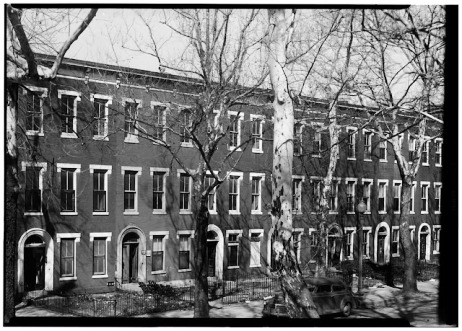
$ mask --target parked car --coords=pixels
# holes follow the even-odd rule
[[[304,278],[305,281],[310,291],[318,312],[321,315],[336,313],[341,313],[345,316],[350,316],[352,309],[357,308],[356,300],[352,292],[344,282],[338,279],[320,278]],[[265,301],[263,311],[263,317],[289,317],[288,311],[284,301],[282,291],[277,291],[274,296]]]

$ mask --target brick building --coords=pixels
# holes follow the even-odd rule
[[[198,82],[187,78],[75,60],[65,59],[56,81],[24,86],[20,96],[19,123],[24,132],[18,139],[20,154],[19,164],[21,187],[20,216],[17,226],[17,290],[19,294],[35,290],[60,291],[113,291],[115,286],[129,288],[130,284],[145,281],[187,283],[193,280],[194,220],[192,181],[165,150],[162,146],[142,137],[126,113],[135,112],[150,125],[151,133],[177,145],[178,155],[187,167],[194,167],[198,159],[197,151],[186,134],[175,135],[194,114],[190,112],[200,91]],[[219,147],[217,163],[231,148],[238,148],[239,161],[225,183],[209,196],[208,256],[209,276],[221,278],[234,273],[269,274],[271,261],[271,221],[270,214],[272,153],[271,110],[259,101],[230,108],[228,135]],[[331,194],[327,246],[322,263],[334,267],[342,261],[356,259],[358,253],[356,205],[362,195],[368,207],[363,220],[364,242],[362,250],[364,258],[382,264],[400,256],[398,225],[400,178],[391,147],[380,141],[370,130],[358,128],[366,109],[345,103],[340,109],[342,120],[340,153]],[[324,124],[326,101],[311,99],[310,108],[296,111],[294,174],[294,244],[302,270],[315,268],[315,249],[318,219],[317,202],[326,155],[322,152],[328,144]],[[426,144],[422,164],[413,189],[411,229],[419,260],[437,260],[439,255],[442,140],[436,139]],[[404,153],[412,154],[413,138],[405,131],[402,137]],[[258,98],[267,98],[267,92]],[[171,118],[165,114],[178,114]]]

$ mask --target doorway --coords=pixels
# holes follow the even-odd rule
[[[385,264],[386,260],[385,259],[385,244],[387,235],[387,231],[386,228],[382,227],[379,230],[377,240],[377,263],[380,264]]]
[[[46,258],[45,247],[45,243],[40,236],[36,235],[32,235],[26,240],[24,250],[24,290],[26,291],[43,290],[45,287],[45,268]]]
[[[328,234],[327,257],[328,267],[332,267],[336,266],[340,263],[341,259],[342,243],[342,238],[339,229],[336,227],[332,227],[329,232]]]
[[[122,245],[122,283],[137,283],[138,281],[139,250],[139,236],[135,233],[131,232],[133,233],[129,233],[124,237]]]
[[[207,271],[207,276],[210,277],[215,277],[216,275],[216,252],[218,240],[216,233],[213,231],[208,231],[207,234],[207,266],[208,264]]]
[[[421,228],[419,236],[419,252],[418,257],[419,255],[419,260],[423,261],[429,259],[429,256],[427,256],[427,251],[430,249],[426,246],[429,245],[429,237],[430,233],[429,229],[426,225]]]

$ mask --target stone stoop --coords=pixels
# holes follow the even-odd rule
[[[29,299],[33,299],[44,296],[48,295],[48,292],[45,290],[36,290],[32,291],[24,292],[24,295],[22,299],[23,302],[29,300]]]
[[[138,292],[142,293],[143,292],[141,288],[138,283],[127,283],[125,284],[120,284],[120,285],[119,289],[123,291],[132,292]]]

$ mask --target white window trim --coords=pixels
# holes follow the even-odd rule
[[[81,237],[81,233],[57,233],[56,235],[56,239],[57,243],[61,244],[61,239],[74,239],[74,262],[73,260],[74,268],[74,276],[64,277],[59,276],[59,281],[77,280],[77,265],[76,261],[77,251],[77,243],[80,242]],[[61,263],[61,249],[59,246],[59,260]]]
[[[319,146],[319,150],[321,150],[322,144],[322,137],[323,123],[319,122],[311,122],[312,126],[314,129],[315,130],[314,135],[318,134],[320,135]],[[314,154],[316,153],[311,153],[311,157],[316,158],[321,158],[321,154],[320,153]],[[315,140],[315,135],[313,138],[313,143]]]
[[[125,107],[127,102],[130,103],[136,103],[137,105],[137,111],[136,118],[138,118],[138,115],[139,111],[142,107],[142,100],[140,99],[131,98],[123,97],[122,100],[122,105],[124,109],[124,115],[125,113]],[[129,134],[128,133],[124,140],[125,143],[139,143],[138,134],[138,130],[134,124],[134,129],[135,135]],[[125,117],[124,120],[125,122]]]
[[[155,172],[159,172],[164,173],[163,178],[163,188],[164,190],[162,200],[162,204],[163,208],[161,209],[153,209],[152,214],[158,215],[162,214],[166,214],[166,180],[168,175],[169,177],[170,173],[170,169],[168,168],[154,167],[150,167],[150,171],[151,181],[152,183],[154,171]]]
[[[365,207],[367,208],[364,214],[371,214],[371,207],[372,195],[373,181],[374,183],[373,179],[367,178],[363,178],[362,177],[361,182],[363,186],[363,197],[364,195],[364,185],[365,183],[369,183],[370,187],[369,194],[370,194],[368,203],[369,205]]]
[[[142,167],[126,166],[121,166],[121,172],[122,176],[125,176],[125,172],[128,171],[132,171],[136,172],[135,179],[135,191],[136,189],[135,196],[135,208],[132,210],[127,210],[129,211],[124,210],[123,215],[139,215],[138,203],[139,189],[139,178],[142,174]],[[123,189],[124,193],[125,193],[125,188]]]
[[[432,233],[433,231],[432,238],[436,235],[436,233],[435,229],[440,229],[440,239],[439,241],[441,246],[441,225],[433,225],[433,227],[432,231],[433,229]],[[439,255],[441,251],[433,250],[433,254],[435,255]],[[441,250],[441,247],[440,248]]]
[[[226,230],[226,237],[228,249],[231,246],[238,246],[238,247],[237,266],[230,266],[228,265],[227,269],[239,269],[239,252],[240,240],[242,236],[243,230]],[[237,243],[234,242],[230,243],[229,240],[229,235],[232,234],[237,234]],[[228,263],[229,265],[229,260]]]
[[[332,215],[337,215],[339,212],[338,198],[339,190],[339,185],[341,182],[341,177],[332,177],[332,183],[335,183],[336,185],[336,192],[337,192],[335,200],[337,201],[335,202],[338,209],[334,211],[329,209],[329,211],[328,213]]]
[[[365,232],[366,233],[368,234],[367,237],[367,241],[366,250],[367,254],[365,255],[363,255],[363,259],[369,259],[371,258],[370,253],[370,241],[372,233],[372,227],[370,226],[362,226],[363,236]],[[362,251],[362,248],[361,249]]]
[[[354,246],[356,230],[356,227],[344,227],[344,231],[343,231],[345,235],[350,232],[351,232],[350,252],[350,255],[346,256],[348,255],[344,254],[345,259],[349,260],[353,260],[354,258]]]
[[[299,121],[298,120],[295,124],[294,122],[294,129],[298,124],[300,127],[300,142],[299,140],[300,146],[300,153],[296,154],[294,152],[294,155],[298,156],[302,154],[303,154],[303,132],[305,128],[305,124]]]
[[[164,128],[163,134],[162,137],[163,141],[167,142],[165,141],[167,140],[166,136],[167,130],[165,130],[167,113],[169,109],[168,104],[155,101],[151,101],[150,103],[151,111],[154,112],[154,107],[157,106],[161,106],[165,107],[165,111],[164,111],[162,119],[162,124]],[[157,145],[159,143],[154,142],[152,143]]]
[[[305,181],[305,176],[301,175],[292,175],[292,181],[295,180],[300,180],[300,189],[299,200],[300,204],[296,206],[298,207],[296,208],[294,208],[295,206],[294,202],[292,202],[293,206],[292,207],[292,212],[293,214],[302,215],[303,213],[302,208],[303,204],[302,199],[302,188],[303,184]]]
[[[188,124],[188,127],[192,125],[192,115],[191,106],[181,105],[179,107],[179,114],[180,116],[183,112],[184,111],[188,111],[190,114],[191,115],[190,120]],[[182,147],[190,148],[194,147],[192,140],[192,139],[191,135],[189,138],[189,142],[181,142],[180,145]],[[181,120],[180,122],[180,132],[181,130],[181,126],[183,126]],[[180,133],[180,139],[181,137],[181,131]]]
[[[250,188],[252,188],[252,182],[253,178],[260,178],[259,185],[259,201],[258,206],[259,206],[257,210],[252,210],[251,208],[251,214],[256,215],[261,215],[263,214],[262,209],[262,182],[265,181],[265,173],[257,173],[251,172],[250,174],[249,172]],[[250,192],[251,194],[252,196],[252,192]]]
[[[243,172],[230,172],[228,177],[228,181],[231,176],[236,177],[238,177],[237,189],[236,210],[229,210],[229,205],[228,208],[229,215],[239,215],[241,214],[240,209],[241,190],[241,186],[243,177]],[[229,188],[229,181],[228,183],[228,190]],[[229,196],[229,191],[228,194]]]
[[[192,271],[191,264],[192,246],[192,239],[193,239],[195,234],[195,230],[178,230],[177,233],[177,239],[179,240],[181,235],[189,235],[189,249],[190,247],[189,254],[189,260],[190,264],[189,268],[185,269],[178,269],[178,273],[187,272]]]
[[[253,120],[260,120],[260,132],[261,134],[259,142],[259,148],[254,148],[253,143],[252,146],[252,153],[261,154],[264,152],[263,149],[263,126],[265,122],[265,116],[263,115],[250,114],[250,121],[252,124],[253,126]],[[253,132],[252,130],[252,134],[253,136]]]
[[[348,142],[349,144],[349,136],[348,132],[349,130],[353,130],[354,132],[352,135],[353,140],[354,152],[355,157],[348,157],[348,150],[347,153],[347,160],[356,160],[357,145],[356,140],[357,140],[358,128],[350,126],[347,126],[346,129],[347,136]]]
[[[417,182],[415,181],[413,181],[411,187],[411,194],[412,204],[410,206],[410,214],[415,214],[415,190],[417,186]]]
[[[356,190],[358,179],[356,178],[351,178],[347,177],[346,179],[345,177],[345,193],[347,193],[348,182],[354,182],[353,189],[353,211],[348,211],[347,209],[347,214],[355,214],[356,202]]]
[[[429,160],[430,162],[430,144],[429,137],[425,136],[424,138],[424,142],[422,146],[421,156],[423,153],[423,149],[426,144],[427,152],[427,161],[429,162],[423,162],[423,159],[422,162],[422,166],[428,166],[430,165]]]
[[[409,225],[410,236],[411,238],[411,242],[414,242],[415,230],[416,226],[414,225]]]
[[[151,242],[151,249],[152,247],[153,241],[153,237],[155,236],[159,236],[163,237],[162,240],[162,250],[164,253],[163,263],[162,270],[154,271],[152,271],[152,266],[151,269],[151,274],[155,275],[158,274],[164,274],[167,272],[165,267],[166,257],[166,243],[169,238],[169,231],[151,231],[150,230],[149,235]],[[179,235],[178,238],[179,240]],[[152,252],[151,255],[152,257]]]
[[[299,238],[299,243],[297,251],[295,253],[297,258],[298,264],[301,264],[301,245],[302,237],[304,233],[304,228],[293,228],[292,231],[292,238],[294,233],[298,233]]]
[[[231,146],[228,143],[228,150],[233,151],[231,150],[241,151],[243,150],[239,147],[241,143],[241,136],[242,132],[241,123],[244,119],[244,113],[242,112],[234,111],[230,111],[230,110],[226,113],[228,113],[228,118],[231,118],[231,116],[237,116],[237,127],[238,131],[237,142],[237,147]]]
[[[106,252],[105,257],[106,255],[105,263],[106,261],[106,268],[105,266],[106,273],[104,274],[97,274],[99,275],[92,274],[92,278],[95,279],[104,278],[108,278],[108,267],[107,269],[108,261],[108,244],[111,240],[112,234],[112,232],[94,232],[89,234],[91,244],[94,240],[94,238],[106,238]]]
[[[61,99],[61,96],[64,95],[74,96],[75,97],[73,107],[73,133],[67,133],[61,132],[61,138],[77,138],[77,133],[76,135],[77,129],[77,102],[82,100],[81,99],[81,94],[80,92],[65,90],[59,90],[58,88],[58,99]]]
[[[313,246],[311,241],[312,239],[312,234],[313,232],[317,232],[319,231],[315,228],[310,228],[309,227],[308,232],[310,243],[310,247],[312,247]],[[310,259],[309,263],[315,263],[316,261],[312,259]],[[312,253],[310,250],[310,254]],[[311,255],[310,258],[312,257]]]
[[[398,211],[393,211],[394,214],[400,214],[401,212],[401,200],[402,184],[402,180],[393,180],[393,190],[395,185],[396,184],[400,184],[399,187],[399,193],[398,197],[399,201],[398,207]],[[393,199],[395,198],[393,194]]]
[[[382,142],[385,146],[385,158],[383,159],[382,160],[379,156],[379,162],[383,163],[387,163],[388,161],[388,155],[387,157],[388,151],[388,141],[386,140],[382,140],[382,138],[379,142],[378,147],[380,151],[381,146]]]
[[[89,167],[90,174],[94,174],[94,170],[105,170],[105,176],[104,181],[105,181],[106,201],[106,211],[104,212],[97,212],[93,211],[92,214],[94,216],[107,216],[109,215],[108,206],[108,195],[109,197],[108,190],[108,177],[112,172],[112,165],[104,165],[90,164]]]
[[[47,88],[38,87],[34,86],[24,86],[27,88],[23,88],[23,95],[28,95],[26,94],[30,91],[35,92],[42,92],[41,98],[40,100],[41,120],[41,127],[39,131],[30,130],[26,130],[26,135],[31,136],[44,136],[43,124],[44,114],[44,98],[47,96],[48,90]]]
[[[27,167],[33,167],[42,168],[39,172],[39,188],[41,191],[41,202],[43,202],[43,179],[44,175],[47,170],[47,164],[48,163],[44,162],[43,162],[21,161],[21,169],[24,173],[25,172]],[[39,212],[30,212],[24,211],[24,216],[42,216],[43,214],[42,208]]]
[[[443,142],[443,138],[435,138],[435,161],[436,159],[437,150],[436,147],[437,149],[437,144],[438,142],[441,143],[441,149],[440,156],[441,154],[440,158],[442,162],[442,154]],[[436,160],[435,162],[435,167],[442,167],[442,163],[436,163]]]
[[[439,215],[441,214],[442,198],[442,182],[434,182],[434,197],[436,197],[436,187],[440,186],[440,204],[439,209],[441,210],[437,211],[435,209],[434,213],[437,215]]]
[[[425,186],[427,187],[426,198],[426,211],[422,211],[422,205],[420,207],[420,214],[429,214],[429,195],[430,181],[421,181],[420,184],[421,190],[424,185]],[[422,204],[422,195],[422,191],[419,193],[421,193],[420,200],[420,204]]]
[[[310,184],[315,184],[321,185],[322,181],[323,178],[319,176],[310,176]],[[312,208],[311,214],[319,214],[322,212],[320,211],[316,211],[316,210]],[[320,188],[320,195],[321,193],[321,186]]]
[[[397,248],[398,246],[397,253],[395,253],[391,251],[392,257],[399,257],[400,255],[399,250],[400,252],[400,239],[399,226],[392,226],[391,233],[391,239],[393,244],[393,232],[394,230],[398,230],[398,238],[397,236],[398,241],[397,241],[398,243]],[[390,250],[392,250],[392,245],[390,245]]]
[[[250,243],[249,247],[250,251],[249,260],[249,267],[261,267],[261,252],[263,237],[264,233],[264,229],[250,229],[249,232],[249,239]],[[261,238],[260,241],[259,264],[252,264],[252,257],[251,259],[252,253],[251,242],[250,240],[252,236],[252,234],[258,234],[258,237]]]
[[[374,135],[373,131],[366,129],[362,129],[363,147],[363,160],[368,162],[372,162],[372,161],[373,147],[372,149],[373,143],[372,144],[373,135]],[[371,158],[366,159],[365,156],[365,147],[364,140],[366,133],[370,133],[370,145],[371,153],[370,151]]]
[[[109,110],[108,104],[109,105],[113,104],[112,103],[112,96],[100,94],[95,94],[91,93],[90,96],[90,102],[94,104],[94,99],[102,99],[107,100],[106,104],[105,105],[105,133],[103,136],[99,135],[93,135],[93,140],[102,140],[107,141],[109,140],[108,133]]]
[[[387,207],[388,185],[389,181],[387,178],[386,180],[382,179],[378,179],[377,182],[377,203],[378,205],[379,198],[380,184],[383,183],[385,184],[384,191],[385,196],[384,197],[384,209],[386,210],[378,210],[378,213],[381,214],[387,214]]]
[[[60,211],[60,215],[71,216],[79,215],[78,214],[78,201],[77,186],[78,188],[77,181],[77,173],[80,173],[81,167],[81,165],[79,164],[58,163],[57,163],[56,168],[57,166],[57,172],[61,174],[61,169],[76,169],[73,173],[73,178],[75,194],[75,211],[73,212],[66,212]]]
[[[181,169],[177,169],[178,186],[180,183],[180,178],[181,174],[187,174],[189,179],[189,188],[190,190],[188,206],[189,206],[189,209],[179,209],[179,214],[182,215],[193,215],[191,206],[193,190],[192,184],[193,186],[192,177],[193,176],[189,176],[185,170]]]
[[[408,133],[408,154],[411,150],[412,151],[415,153],[416,147],[416,142],[417,140],[412,134]],[[408,163],[411,164],[414,162],[408,159]],[[412,149],[411,148],[412,145]],[[412,144],[411,143],[412,141]],[[409,159],[409,156],[408,157]]]

